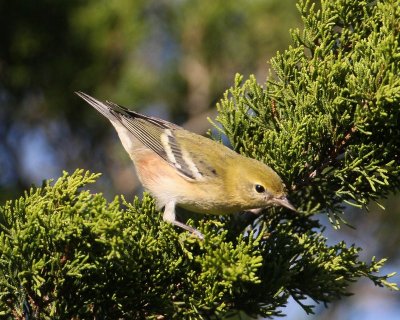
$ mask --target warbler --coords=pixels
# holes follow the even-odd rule
[[[296,211],[287,198],[284,184],[276,172],[264,163],[241,155],[225,146],[210,139],[186,130],[170,122],[160,119],[143,115],[111,102],[102,102],[82,92],[75,92],[78,95],[108,119],[115,128],[124,147],[133,161],[140,181],[155,199],[159,209],[164,207],[163,220],[185,229],[202,239],[203,235],[197,230],[177,220],[174,207],[179,206],[190,211],[205,214],[229,214],[244,211],[251,211],[256,212],[273,205],[278,205]]]

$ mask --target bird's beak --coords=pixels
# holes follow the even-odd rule
[[[295,212],[298,212],[294,206],[290,203],[286,197],[281,197],[279,198],[273,198],[273,202],[274,204],[282,206],[287,208]]]

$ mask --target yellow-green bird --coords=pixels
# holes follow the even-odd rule
[[[208,214],[228,214],[244,211],[251,211],[255,212],[263,208],[275,205],[283,206],[296,211],[287,199],[284,184],[276,172],[262,162],[242,156],[221,144],[212,140],[186,130],[174,124],[164,120],[147,116],[137,113],[111,102],[102,102],[82,92],[75,93],[107,118],[115,128],[124,147],[133,161],[139,178],[145,189],[149,191],[156,200],[159,208],[164,208],[163,220],[190,231],[202,240],[203,236],[198,230],[176,220],[175,207],[179,206],[193,212]]]

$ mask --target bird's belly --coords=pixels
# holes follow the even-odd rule
[[[134,160],[139,177],[144,187],[155,197],[160,208],[172,201],[178,206],[190,211],[205,214],[228,214],[246,210],[247,208],[234,203],[222,190],[222,186],[198,181],[191,181],[186,179],[177,173],[176,169],[167,163],[157,155],[151,152],[144,152],[140,155],[137,154]]]

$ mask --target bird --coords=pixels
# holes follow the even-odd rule
[[[295,207],[288,201],[286,188],[279,175],[270,167],[262,162],[239,154],[220,143],[206,137],[196,134],[165,120],[141,114],[109,101],[102,102],[83,92],[77,91],[75,93],[109,120],[117,132],[123,146],[133,161],[139,179],[146,190],[155,198],[158,210],[164,208],[163,220],[188,231],[200,239],[204,239],[204,235],[200,231],[177,220],[176,215],[176,207],[180,207],[192,212],[204,214],[231,214],[246,211],[257,213],[263,209],[272,206],[281,206],[296,212]]]

